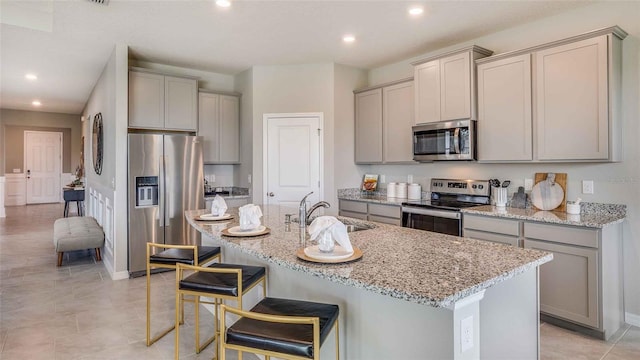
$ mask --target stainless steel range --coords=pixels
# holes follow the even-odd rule
[[[462,217],[460,209],[474,206],[490,204],[490,186],[488,180],[466,180],[444,179],[432,179],[430,184],[431,196],[430,200],[410,201],[402,203],[402,226],[417,229],[460,236],[462,235]]]

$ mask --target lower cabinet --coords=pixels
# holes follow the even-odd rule
[[[225,202],[226,202],[228,208],[240,207],[241,206],[248,204],[250,200],[249,198],[225,198]],[[205,207],[206,209],[210,209],[212,204],[213,198],[209,198],[211,199],[205,199]]]
[[[401,226],[401,207],[397,205],[377,204],[358,201],[346,200],[339,200],[339,215],[342,216],[394,225]]]
[[[541,266],[539,271],[540,293],[540,311],[546,321],[604,339],[608,339],[624,324],[623,303],[622,233],[621,224],[613,224],[600,229],[493,217],[464,213],[463,218],[464,237],[503,243],[553,253],[553,260]]]
[[[500,219],[464,214],[463,219],[463,236],[470,238],[508,244],[514,246],[519,246],[520,230],[520,221],[514,220]]]

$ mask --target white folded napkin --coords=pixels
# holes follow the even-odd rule
[[[309,231],[312,241],[319,237],[322,233],[326,231],[330,232],[333,239],[348,252],[353,252],[353,248],[350,241],[347,231],[346,226],[341,222],[332,216],[319,216],[310,224]]]
[[[214,216],[223,216],[228,208],[224,198],[219,195],[216,195],[213,200],[212,202],[211,209],[211,214]]]
[[[259,206],[252,204],[248,204],[239,208],[239,218],[240,226],[241,230],[252,230],[258,228],[261,224],[262,211]]]

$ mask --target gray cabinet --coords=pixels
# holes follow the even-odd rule
[[[355,91],[355,162],[363,164],[382,163],[406,163],[413,162],[412,134],[411,129],[414,119],[414,107],[413,103],[414,95],[413,81],[409,79],[372,89],[360,90]]]
[[[197,79],[170,76],[138,70],[130,70],[129,75],[129,127],[141,129],[192,131],[196,131],[197,125]]]
[[[383,223],[400,226],[402,213],[400,205],[392,205],[386,204],[370,203],[359,201],[346,200],[340,199],[339,202],[339,215],[342,216]]]
[[[463,236],[470,238],[507,244],[514,246],[520,246],[521,226],[520,222],[516,220],[500,219],[474,215],[464,214],[463,219]]]
[[[477,153],[479,161],[529,161],[533,160],[532,135],[532,108],[531,85],[531,54],[524,54],[478,65],[478,96]]]
[[[428,123],[432,122],[463,119],[476,119],[476,73],[475,60],[491,55],[492,51],[476,46],[472,46],[412,63],[414,67],[415,91],[415,124]]]
[[[198,135],[203,136],[204,142],[203,146],[204,164],[236,164],[240,162],[240,124],[239,111],[240,101],[239,96],[204,92],[199,92],[199,99],[198,122]]]
[[[611,27],[551,43],[478,60],[478,160],[489,162],[520,162],[527,161],[550,162],[564,161],[585,162],[620,161],[622,153],[622,134],[620,108],[622,41],[628,34],[618,27]]]
[[[623,307],[622,263],[621,225],[617,224],[598,229],[536,223],[525,221],[523,230],[524,247],[552,252],[554,256],[553,261],[540,267],[540,313],[550,316],[550,322],[559,321],[561,326],[566,323],[579,325],[588,329],[588,333],[607,339],[617,331],[624,322]]]

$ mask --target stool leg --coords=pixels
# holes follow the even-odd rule
[[[67,201],[65,201],[65,205],[64,209],[63,214],[64,217],[68,217],[68,212],[69,202]]]
[[[65,253],[61,252],[58,252],[58,258],[57,265],[59,268],[62,264],[63,258],[63,254]]]
[[[146,276],[146,331],[146,345],[149,346],[153,343],[151,343],[150,318],[150,267],[147,259]],[[147,258],[150,256],[147,250]]]
[[[175,342],[174,346],[175,352],[175,359],[178,360],[179,358],[179,339],[180,317],[180,307],[183,306],[182,297],[179,291],[180,270],[176,269],[176,293],[175,316]]]
[[[96,260],[97,261],[101,261],[101,255],[100,248],[95,248]]]
[[[81,210],[80,207],[80,202],[78,201],[76,201],[77,207],[78,216],[82,216]]]
[[[336,346],[336,360],[339,360],[339,320],[340,319],[336,318],[335,328]]]
[[[194,310],[195,316],[195,335],[196,349],[196,353],[200,353],[201,349],[200,348],[200,342],[199,321],[199,314],[200,296],[196,295],[194,300],[195,312]]]

